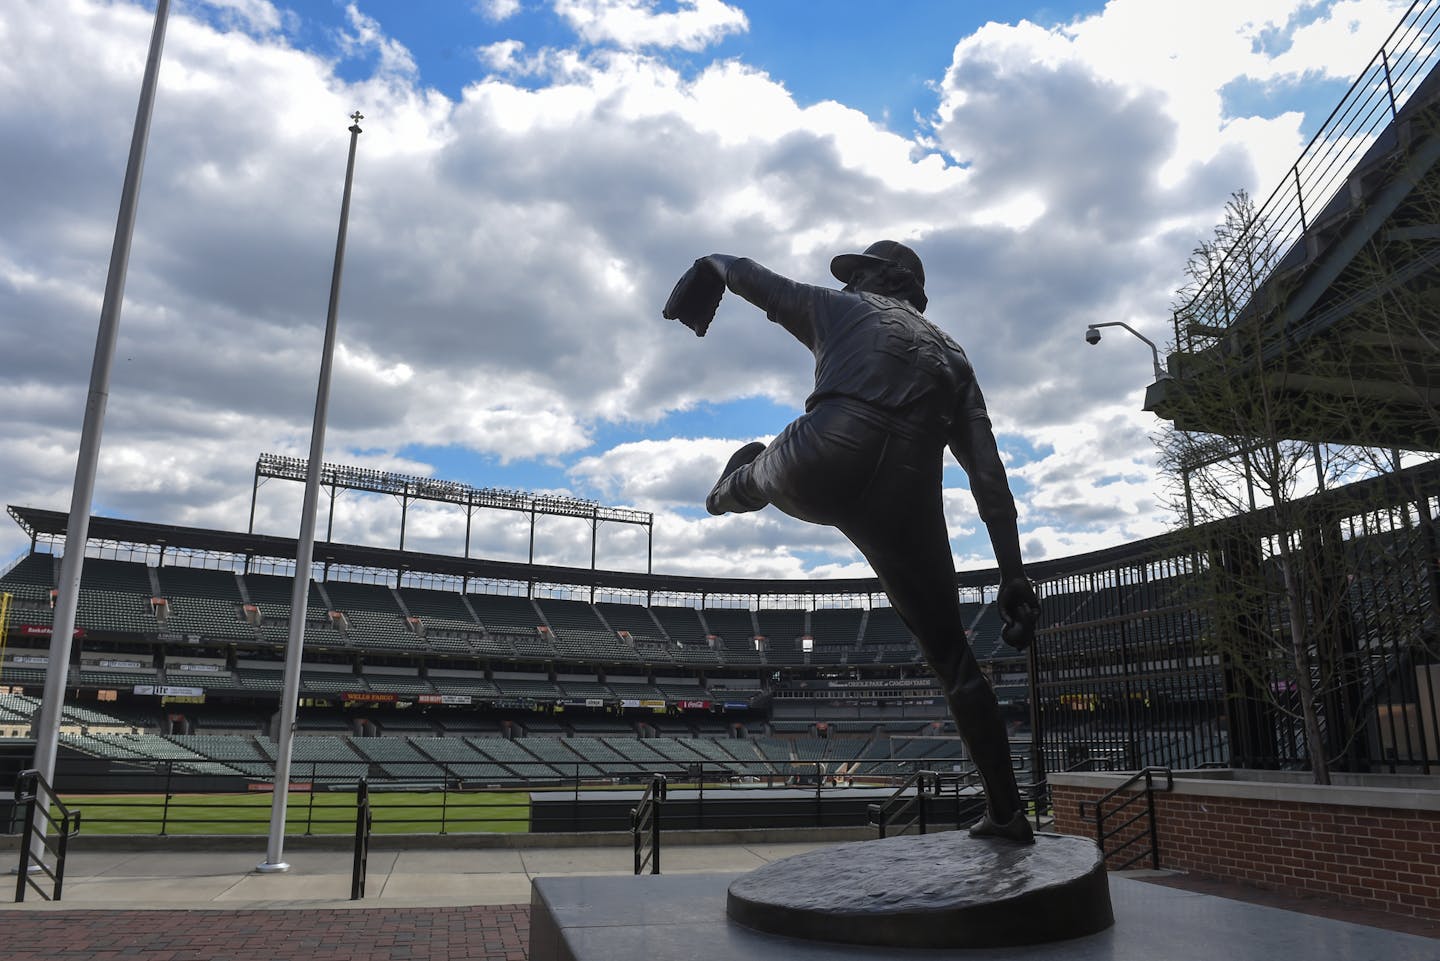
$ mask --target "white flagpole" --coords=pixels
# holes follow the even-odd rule
[[[277,753],[266,860],[257,866],[258,871],[267,873],[288,871],[289,865],[282,859],[291,761],[316,521],[333,358],[336,339],[338,307],[356,149],[362,115],[357,111],[352,117],[351,133],[326,326],[315,408],[292,592],[290,623],[277,736]]]
[[[34,765],[46,782],[53,786],[59,735],[81,578],[112,367],[144,162],[168,15],[169,0],[158,0],[124,181],[103,300],[78,453],[59,584],[56,597],[46,680],[35,728],[36,743]],[[44,820],[37,818],[36,838],[43,842]]]

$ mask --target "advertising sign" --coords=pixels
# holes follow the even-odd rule
[[[474,702],[471,695],[440,694],[420,694],[417,701],[422,704],[463,705],[470,705]]]
[[[18,625],[18,634],[29,636],[42,636],[49,637],[52,633],[52,628],[48,625]],[[85,631],[81,628],[76,628],[73,633],[73,637],[77,639],[85,636]]]
[[[345,700],[362,703],[394,703],[399,699],[395,693],[375,692],[347,692],[341,696]]]

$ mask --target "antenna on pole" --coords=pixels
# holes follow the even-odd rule
[[[288,871],[289,865],[282,859],[290,773],[316,521],[333,358],[336,340],[338,309],[356,149],[362,116],[358,110],[351,115],[350,140],[323,348],[315,406],[300,529],[297,542],[288,639],[279,716],[271,820],[265,861],[257,866],[258,872],[269,873]]]

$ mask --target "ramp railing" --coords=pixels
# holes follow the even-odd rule
[[[1082,819],[1087,817],[1087,805],[1093,804],[1096,840],[1111,870],[1125,870],[1148,856],[1154,869],[1160,868],[1158,831],[1155,813],[1154,793],[1158,790],[1173,791],[1173,775],[1170,768],[1148,767],[1137,772],[1120,785],[1093,802],[1079,802],[1079,813]],[[1109,859],[1123,855],[1125,859],[1111,866]],[[1157,787],[1155,778],[1164,775],[1164,787]],[[1146,827],[1135,827],[1141,819],[1149,819]],[[1107,809],[1107,804],[1123,796],[1122,800]],[[1118,838],[1124,838],[1112,847],[1106,846]],[[1143,789],[1132,791],[1143,780]],[[1148,841],[1148,846],[1135,847]],[[1133,853],[1125,854],[1133,848]]]
[[[868,805],[869,819],[877,828],[879,838],[904,834],[913,827],[922,835],[928,832],[930,805],[940,796],[941,784],[939,775],[935,772],[922,770],[915,773],[908,779],[886,800]]]
[[[352,872],[351,900],[364,899],[368,866],[368,851],[373,823],[368,784],[364,778],[357,783],[355,826]]]
[[[644,873],[648,865],[652,874],[660,874],[661,832],[661,812],[667,791],[666,776],[655,774],[637,806],[630,811],[635,876]]]
[[[16,904],[24,901],[28,890],[32,889],[46,901],[61,901],[65,866],[69,839],[80,831],[81,812],[71,812],[59,799],[37,769],[20,772],[14,791],[15,809],[23,819],[15,897]],[[31,874],[41,874],[51,883],[49,893]],[[53,866],[45,864],[47,858],[53,859]]]

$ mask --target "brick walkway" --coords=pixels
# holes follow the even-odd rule
[[[2,922],[5,961],[91,961],[257,961],[425,961],[429,959],[471,959],[475,961],[525,961],[528,952],[529,908],[526,904],[479,907],[335,910],[56,911],[6,914]]]

